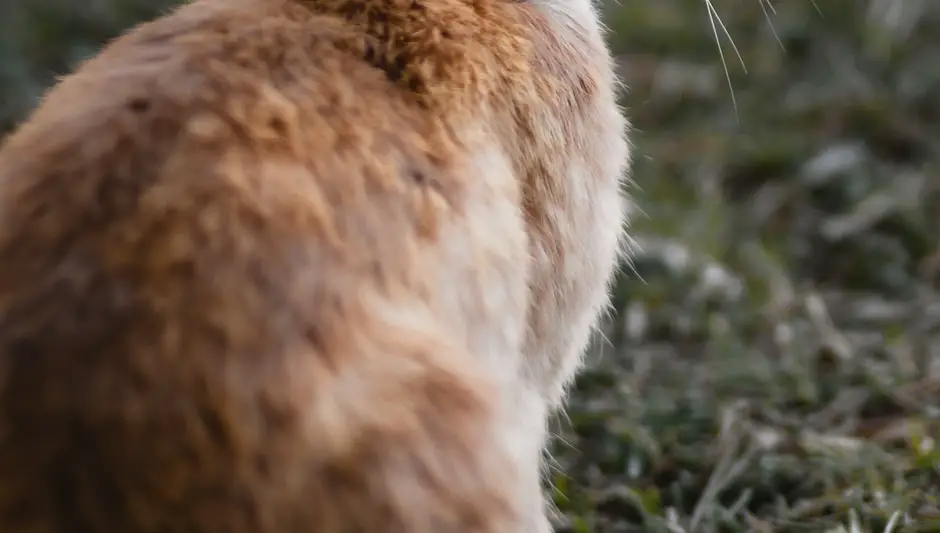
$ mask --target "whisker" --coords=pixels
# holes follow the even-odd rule
[[[730,73],[722,46],[718,30],[719,26],[727,37],[745,72],[747,71],[743,58],[738,50],[734,41],[714,7],[711,0],[705,0],[709,20],[716,43],[721,61],[729,88],[733,107],[736,117],[738,117],[738,108],[736,98]]]
[[[776,15],[776,10],[771,0],[759,0],[760,6],[776,40],[780,46],[782,50],[786,51],[785,46],[775,28],[770,14]]]

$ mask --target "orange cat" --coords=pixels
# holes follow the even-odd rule
[[[550,530],[539,482],[546,418],[563,398],[606,297],[618,254],[626,203],[619,189],[628,164],[625,120],[615,103],[616,80],[590,0],[197,0],[123,35],[57,85],[0,151],[0,531],[15,533],[543,533]]]

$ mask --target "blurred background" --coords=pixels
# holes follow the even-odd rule
[[[918,0],[710,0],[656,0],[600,0],[619,68],[629,88],[622,101],[634,124],[635,160],[632,193],[639,207],[631,228],[635,251],[632,264],[624,265],[615,293],[616,308],[589,356],[589,368],[578,378],[568,412],[557,420],[552,480],[559,532],[829,532],[940,531],[940,175],[940,1]],[[0,3],[0,131],[8,131],[30,111],[45,88],[120,31],[167,8],[172,2],[151,0],[5,0]]]

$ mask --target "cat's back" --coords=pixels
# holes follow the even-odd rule
[[[467,22],[484,15],[488,2],[413,2],[441,12],[410,15],[396,2],[304,2],[284,0],[202,0],[123,35],[52,90],[29,120],[0,148],[0,529],[33,533],[178,531],[183,532],[490,532],[519,530],[525,511],[515,445],[518,422],[504,411],[505,385],[474,350],[510,355],[522,346],[527,252],[516,184],[504,155],[491,141],[483,95],[495,85],[493,55],[516,53],[519,39],[506,29],[493,32],[506,42],[489,47],[449,35],[425,21],[451,17],[454,32],[480,31]],[[380,27],[397,28],[404,36],[379,35]]]

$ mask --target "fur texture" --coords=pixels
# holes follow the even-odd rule
[[[587,0],[198,0],[120,37],[56,86],[0,151],[0,530],[21,533],[511,533],[545,533],[549,528],[538,479],[547,415],[559,405],[607,297],[625,215],[620,185],[628,163],[625,120],[615,104],[616,83],[594,10]]]

